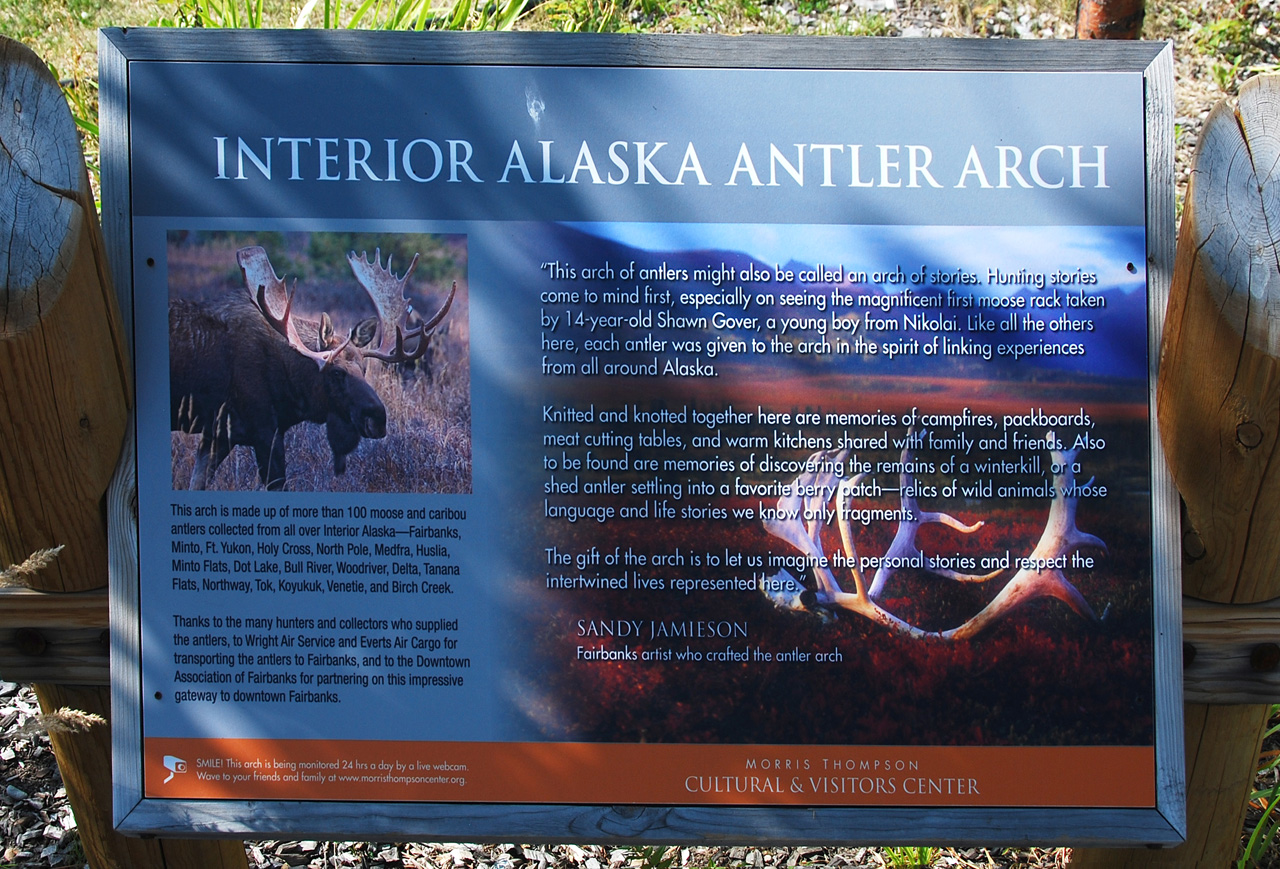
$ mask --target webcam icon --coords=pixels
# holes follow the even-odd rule
[[[163,764],[166,769],[170,771],[168,777],[161,783],[167,783],[175,777],[175,774],[187,772],[187,763],[184,759],[170,755],[165,755],[163,759]]]

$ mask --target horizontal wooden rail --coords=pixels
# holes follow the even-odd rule
[[[1183,597],[1184,702],[1206,704],[1280,704],[1280,599],[1253,604],[1221,604]]]
[[[106,590],[70,593],[43,592],[22,588],[0,588],[0,678],[16,682],[85,685],[109,685],[108,599]]]
[[[27,628],[90,628],[105,629],[109,626],[107,590],[103,589],[84,592],[66,593],[45,592],[17,587],[0,588],[0,631]]]
[[[95,685],[109,685],[108,601],[106,590],[75,593],[52,593],[4,587],[0,591],[0,677],[8,681]],[[1220,705],[1280,703],[1280,599],[1249,605],[1219,604],[1183,597],[1184,693],[1185,702]]]

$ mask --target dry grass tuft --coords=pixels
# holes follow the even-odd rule
[[[105,719],[99,715],[68,707],[64,707],[54,711],[33,716],[10,735],[15,737],[32,736],[40,733],[59,734],[72,734],[85,732],[94,726],[106,724]]]
[[[64,547],[60,545],[52,548],[37,550],[19,564],[12,565],[0,571],[0,587],[26,587],[28,584],[26,580],[51,564]]]

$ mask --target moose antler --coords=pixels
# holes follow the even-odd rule
[[[350,336],[339,346],[324,352],[318,352],[308,347],[300,336],[292,319],[291,312],[296,284],[295,280],[293,291],[287,288],[284,280],[275,273],[265,249],[256,246],[243,248],[237,251],[237,262],[240,267],[246,285],[267,322],[288,341],[295,350],[313,360],[322,369],[351,342]],[[278,315],[273,311],[276,306],[282,308],[282,313]]]
[[[921,510],[915,492],[916,486],[912,470],[914,457],[912,449],[914,443],[923,441],[927,434],[924,430],[917,435],[912,429],[909,433],[900,455],[899,491],[903,514],[894,538],[875,574],[868,593],[872,599],[879,600],[888,581],[898,571],[895,565],[909,563],[917,559],[921,560],[925,570],[948,579],[963,582],[985,582],[998,576],[1001,570],[982,575],[965,574],[940,565],[935,558],[925,556],[915,541],[920,527],[926,524],[942,524],[966,534],[972,533],[982,528],[985,524],[982,520],[972,524],[966,524],[946,513]]]
[[[1104,541],[1075,527],[1078,498],[1073,467],[1079,450],[1050,450],[1055,466],[1054,493],[1045,529],[1031,555],[1018,560],[1019,570],[988,605],[958,627],[938,632],[925,631],[881,608],[867,588],[861,573],[850,518],[849,504],[865,473],[846,480],[822,464],[829,453],[815,453],[778,502],[778,511],[762,520],[769,534],[792,545],[803,554],[818,587],[809,597],[803,584],[785,569],[763,581],[764,595],[779,609],[807,610],[811,602],[856,613],[892,630],[917,639],[968,640],[1031,600],[1049,596],[1061,600],[1082,616],[1096,622],[1094,611],[1063,573],[1069,555],[1083,545],[1106,549]],[[835,512],[844,551],[844,566],[849,567],[856,593],[844,592],[830,568],[832,561],[823,553],[819,529],[805,519],[820,514],[814,507],[800,492],[835,492],[837,506]],[[924,522],[940,522],[969,534],[983,524],[966,525],[948,514],[919,511],[914,496],[902,495],[904,517],[885,557],[924,558],[915,543],[915,533]],[[903,492],[914,488],[911,474],[903,469],[899,475]],[[950,577],[965,581],[985,581],[999,574],[1000,570],[985,577],[963,574]],[[924,559],[924,568],[943,577],[951,573]],[[904,469],[910,466],[911,438],[902,453]],[[1056,442],[1054,432],[1047,433],[1050,444]]]
[[[374,261],[367,260],[367,252],[362,252],[358,258],[353,250],[348,255],[349,264],[356,279],[369,295],[378,311],[379,329],[377,345],[362,350],[363,355],[392,363],[410,361],[422,357],[428,346],[427,336],[448,312],[456,293],[457,284],[454,280],[450,293],[441,307],[428,321],[422,321],[405,292],[409,278],[418,263],[419,255],[415,254],[404,276],[397,277],[392,270],[390,253],[385,267],[381,265],[380,248],[376,248]]]

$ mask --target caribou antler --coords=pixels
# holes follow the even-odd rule
[[[826,451],[813,454],[806,462],[806,469],[792,482],[785,487],[788,491],[779,498],[775,517],[763,519],[766,531],[789,543],[805,556],[820,587],[820,594],[830,597],[840,591],[839,586],[830,570],[828,560],[820,546],[821,520],[826,505],[838,488],[840,477],[837,470],[848,456],[848,449],[841,452]]]
[[[1044,531],[1032,554],[1018,560],[1019,570],[990,603],[977,614],[955,628],[937,632],[922,630],[887,611],[874,600],[874,591],[868,592],[861,572],[850,517],[849,504],[865,473],[846,480],[824,465],[831,453],[813,453],[804,472],[796,477],[778,503],[777,513],[763,520],[764,528],[773,536],[788,543],[803,554],[819,588],[811,593],[786,569],[765,580],[762,587],[767,598],[780,609],[809,610],[812,603],[853,612],[910,637],[946,640],[968,640],[1027,602],[1044,597],[1057,597],[1082,616],[1096,622],[1093,610],[1063,572],[1070,554],[1083,545],[1106,549],[1104,541],[1075,527],[1078,498],[1073,466],[1079,450],[1050,450],[1055,466],[1053,499]],[[955,574],[924,557],[914,541],[920,524],[938,522],[970,534],[984,523],[967,525],[944,513],[921,511],[914,495],[902,494],[904,517],[885,557],[924,559],[923,569],[961,581],[987,581],[1002,571],[983,576]],[[837,504],[835,512],[847,566],[854,581],[855,593],[845,592],[830,569],[832,563],[822,551],[819,528],[811,523],[822,504],[807,503],[801,492],[825,493],[834,490]],[[902,451],[903,469],[899,475],[903,493],[914,488],[913,475],[909,472],[912,440]],[[1054,432],[1047,433],[1050,444],[1056,441]]]
[[[353,250],[348,255],[349,264],[356,279],[369,295],[378,311],[379,328],[377,345],[361,350],[365,356],[393,363],[411,361],[422,356],[428,347],[427,336],[448,312],[456,293],[457,284],[454,280],[450,293],[441,307],[432,317],[424,322],[413,308],[411,300],[405,295],[408,279],[415,269],[420,256],[416,253],[403,276],[397,277],[391,269],[391,255],[383,268],[380,258],[380,248],[376,248],[374,261],[367,260],[367,252],[362,252],[358,258]]]
[[[1106,545],[1100,538],[1080,531],[1075,524],[1079,497],[1067,493],[1076,491],[1073,467],[1079,449],[1066,451],[1050,450],[1052,459],[1060,471],[1054,475],[1054,495],[1042,536],[1030,556],[1019,560],[1023,566],[986,607],[967,622],[947,633],[950,638],[965,639],[976,635],[996,620],[1031,600],[1043,597],[1058,598],[1083,617],[1097,622],[1097,616],[1078,590],[1067,580],[1063,571],[1070,555],[1082,546],[1094,546],[1106,551]],[[1055,442],[1055,432],[1048,432],[1048,442]],[[1094,482],[1091,477],[1086,487]]]
[[[915,541],[921,526],[927,524],[942,524],[966,534],[975,532],[985,526],[983,521],[966,524],[946,513],[921,510],[915,492],[916,485],[914,480],[912,443],[925,438],[928,432],[921,431],[918,435],[909,430],[906,444],[900,454],[901,462],[899,485],[902,514],[896,534],[875,574],[868,592],[872,600],[879,600],[888,581],[897,571],[897,565],[910,563],[916,559],[922,560],[924,570],[948,579],[963,582],[986,582],[1002,573],[1000,569],[984,575],[965,574],[939,565],[936,558],[925,556]]]
[[[291,314],[293,300],[296,289],[296,279],[292,290],[288,289],[283,279],[275,273],[265,249],[256,246],[243,248],[237,251],[237,262],[241,269],[246,286],[254,297],[258,308],[272,328],[283,336],[295,350],[313,360],[322,369],[351,342],[349,337],[337,347],[325,352],[318,352],[307,346],[298,333]],[[278,315],[273,311],[277,307],[282,308],[282,313]]]
[[[838,493],[840,502],[847,500],[848,484],[855,485],[866,476],[861,473],[850,482],[837,473],[850,452],[845,450],[814,453],[805,463],[805,470],[786,486],[775,515],[763,520],[766,530],[774,536],[789,543],[805,556],[805,565],[810,567],[819,589],[812,597],[817,603],[853,611],[895,630],[920,638],[930,634],[892,615],[868,598],[857,563],[847,512],[842,510],[828,511],[825,505]],[[846,564],[851,566],[857,589],[857,594],[849,594],[842,589],[831,570],[831,561],[822,551],[820,538],[824,515],[838,520],[842,538],[846,541]],[[780,573],[768,579],[763,586],[766,596],[780,609],[807,609],[808,600],[803,585],[785,568]]]

